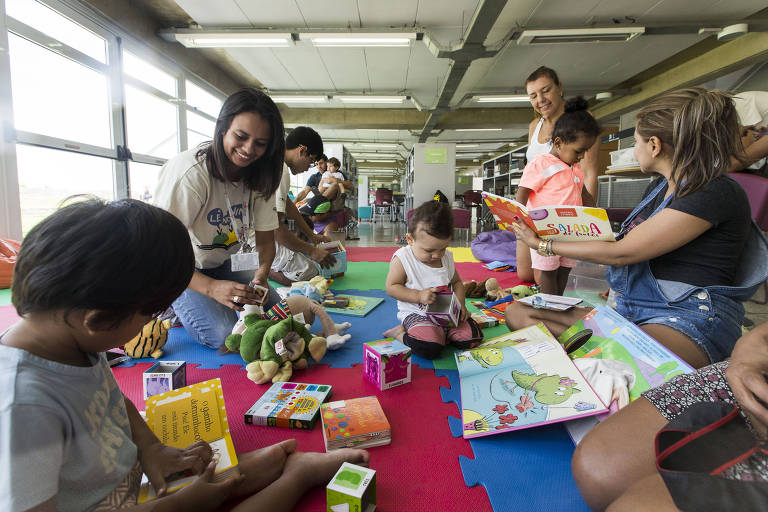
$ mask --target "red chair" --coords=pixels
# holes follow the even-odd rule
[[[733,179],[741,185],[747,195],[751,210],[752,218],[760,229],[764,232],[768,231],[768,178],[750,174],[734,172],[727,175]],[[768,303],[768,284],[763,283],[764,297],[764,301],[752,301],[759,304],[764,304]]]
[[[475,209],[476,211],[476,219],[480,222],[481,230],[485,230],[485,220],[483,217],[482,212],[484,204],[482,197],[482,191],[478,190],[468,190],[464,192],[464,207],[470,210]]]
[[[376,221],[376,215],[392,215],[393,203],[393,193],[391,189],[382,188],[378,188],[375,193],[375,200],[373,206],[373,214],[372,216],[374,224]]]
[[[454,224],[454,231],[459,230],[465,230],[466,234],[466,241],[469,242],[470,231],[471,221],[471,214],[470,210],[460,209],[452,209],[452,213]]]

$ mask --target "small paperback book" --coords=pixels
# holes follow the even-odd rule
[[[312,429],[318,419],[320,406],[331,395],[331,386],[288,382],[276,382],[266,391],[258,401],[245,412],[244,418],[245,424],[301,429]]]
[[[237,474],[238,461],[230,434],[220,378],[217,378],[148,397],[146,404],[146,419],[148,425],[163,444],[182,449],[199,440],[207,441],[213,450],[213,456],[217,463],[214,481],[220,481]],[[166,479],[169,494],[193,482],[198,476],[190,471],[173,475]],[[155,490],[148,481],[142,481],[138,499],[139,504],[156,498]]]
[[[605,209],[593,207],[579,206],[547,206],[529,210],[519,202],[487,192],[482,192],[483,197],[500,229],[512,231],[511,223],[516,222],[523,222],[536,232],[540,238],[558,241],[585,241],[592,240],[615,241],[611,225]]]
[[[321,416],[323,427],[323,433],[327,451],[344,447],[365,448],[385,445],[391,443],[391,434],[390,425],[376,397],[372,396],[342,400],[321,404]]]
[[[542,293],[538,293],[524,298],[518,299],[519,302],[537,309],[544,309],[558,311],[565,311],[570,309],[582,302],[582,299],[571,297]]]
[[[491,339],[473,349],[455,354],[459,374],[463,429],[463,437],[470,438],[490,435],[538,426],[606,412],[607,408],[568,356],[558,341],[545,332],[544,326],[528,327],[525,333],[517,332]]]

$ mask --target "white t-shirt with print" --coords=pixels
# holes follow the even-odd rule
[[[285,213],[286,209],[287,195],[290,189],[290,180],[291,174],[290,169],[287,164],[283,163],[283,171],[280,184],[275,196],[276,211],[279,213]]]
[[[322,176],[322,179],[327,179],[333,177],[342,181],[346,180],[344,174],[339,171],[335,172],[327,171],[325,171]],[[331,186],[331,183],[325,183],[323,187],[323,188],[327,188]]]
[[[406,289],[419,290],[449,285],[455,273],[455,267],[452,252],[447,250],[441,260],[441,268],[433,268],[418,260],[413,253],[411,246],[408,245],[399,249],[394,253],[393,258],[397,257],[403,266],[407,279],[405,283]],[[424,315],[427,305],[401,301],[397,300],[398,310],[397,318],[401,322],[409,315],[415,313]]]
[[[251,231],[272,231],[278,227],[278,222],[274,196],[265,199],[257,192],[246,189],[243,182],[227,183],[214,179],[208,171],[204,160],[200,162],[195,156],[197,149],[192,149],[181,153],[167,162],[161,169],[153,204],[172,213],[187,227],[193,245],[196,268],[202,269],[219,267],[241,248],[231,222],[224,193],[226,186],[238,230],[242,226],[243,214],[243,204],[247,201],[249,205],[249,238],[253,238]]]

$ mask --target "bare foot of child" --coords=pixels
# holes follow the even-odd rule
[[[236,496],[248,496],[263,489],[281,476],[287,460],[290,455],[295,452],[297,444],[296,439],[290,439],[247,453],[238,455],[240,472],[246,477],[243,483],[235,489]]]
[[[403,334],[406,332],[402,324],[398,324],[398,325],[382,333],[384,337],[390,337],[398,339],[401,339]]]
[[[336,473],[341,465],[345,462],[367,467],[370,455],[366,450],[347,448],[334,450],[327,453],[311,452],[295,452],[288,456],[283,472],[284,476],[294,476],[304,490],[320,485],[326,485]]]

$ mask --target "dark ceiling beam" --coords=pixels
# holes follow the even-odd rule
[[[419,137],[419,142],[425,142],[432,134],[432,130],[436,128],[442,116],[451,110],[450,103],[460,83],[473,61],[479,58],[489,58],[495,56],[498,50],[487,50],[483,45],[490,31],[508,0],[484,0],[475,12],[463,41],[457,48],[441,49],[432,41],[427,41],[428,46],[438,58],[450,58],[451,62],[448,74],[443,82],[435,107],[429,110],[428,117]]]

